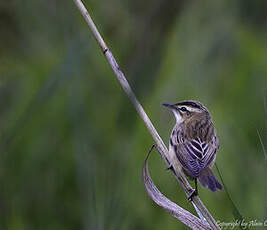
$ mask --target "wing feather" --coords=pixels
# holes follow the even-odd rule
[[[203,142],[200,138],[196,138],[191,140],[183,140],[185,139],[179,137],[179,131],[177,134],[177,139],[178,143],[176,143],[176,155],[183,167],[188,173],[190,176],[195,177],[199,177],[201,171],[207,167],[211,162],[214,159],[218,145],[216,134],[213,139],[208,142]]]

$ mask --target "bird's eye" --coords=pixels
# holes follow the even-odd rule
[[[186,107],[182,107],[181,106],[180,111],[186,112],[187,111]]]

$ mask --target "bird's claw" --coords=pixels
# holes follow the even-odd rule
[[[173,166],[171,164],[165,169],[168,170],[173,170]]]
[[[189,201],[193,201],[193,197],[197,196],[198,194],[198,192],[195,188],[190,195],[189,194],[188,199]]]

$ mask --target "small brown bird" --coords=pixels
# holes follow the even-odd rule
[[[222,186],[215,177],[211,170],[215,162],[216,156],[216,152],[219,147],[219,143],[210,113],[204,105],[199,102],[191,100],[187,100],[174,104],[163,103],[163,105],[171,109],[174,114],[176,119],[176,123],[171,133],[169,145],[169,150],[171,166],[183,171],[190,178],[195,180],[195,191],[190,195],[189,199],[198,194],[197,185],[197,178],[203,187],[207,187],[214,192],[218,189],[221,190]]]

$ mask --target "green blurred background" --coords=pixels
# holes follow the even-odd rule
[[[0,191],[0,229],[58,229],[155,229],[185,229],[186,227],[152,202],[146,193],[141,178],[141,169],[146,154],[152,144],[153,140],[119,85],[80,13],[72,1],[9,0],[0,3]],[[243,216],[250,220],[267,220],[267,168],[267,157],[264,150],[267,146],[267,2],[263,0],[252,1],[248,0],[189,1],[165,0],[144,1],[140,0],[84,0],[85,4],[149,116],[166,144],[175,121],[172,114],[161,106],[161,102],[175,102],[186,99],[194,99],[202,102],[211,110],[221,145],[217,155],[217,163],[231,196]],[[195,212],[170,172],[165,171],[165,165],[158,154],[154,151],[149,162],[152,179],[164,194],[188,210]],[[233,209],[225,190],[213,193],[201,187],[200,197],[217,220],[227,222],[234,220]]]

